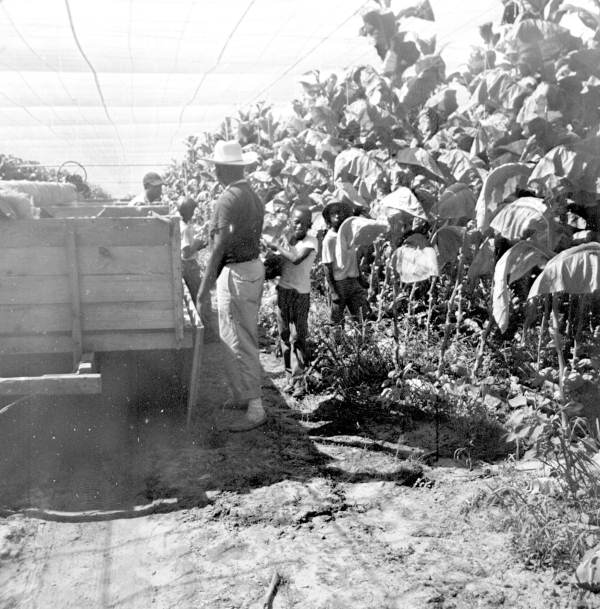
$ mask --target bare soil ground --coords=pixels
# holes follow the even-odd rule
[[[36,403],[8,412],[0,428],[0,505],[5,509],[0,524],[0,608],[5,609],[209,608],[222,609],[260,607],[274,571],[282,578],[272,607],[321,609],[402,608],[556,608],[576,606],[569,584],[557,585],[551,572],[529,572],[515,560],[498,511],[465,509],[493,474],[493,469],[470,471],[448,460],[432,467],[412,459],[404,460],[375,440],[398,438],[418,448],[431,448],[431,428],[392,429],[385,421],[351,430],[332,426],[331,405],[324,397],[299,403],[283,396],[281,364],[265,352],[265,401],[271,418],[265,427],[243,434],[220,433],[213,427],[227,393],[218,344],[209,344],[205,353],[203,394],[190,434],[185,432],[182,396],[172,394],[173,379],[156,379],[151,394],[139,395],[124,409],[125,389],[108,399]],[[117,378],[155,374],[151,365],[118,360],[109,371]],[[141,517],[134,507],[150,505]],[[598,606],[589,598],[584,606]]]

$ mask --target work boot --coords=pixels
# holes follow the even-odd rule
[[[245,416],[234,420],[229,421],[222,427],[225,429],[232,432],[242,432],[252,430],[264,424],[267,420],[267,416],[263,406],[261,398],[256,398],[249,400],[247,410]]]

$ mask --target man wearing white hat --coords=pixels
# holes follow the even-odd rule
[[[215,147],[213,156],[203,160],[214,163],[217,180],[226,187],[216,203],[210,225],[211,251],[205,275],[199,291],[197,300],[199,305],[208,299],[210,290],[216,281],[220,339],[225,349],[225,366],[233,397],[224,407],[245,409],[245,415],[225,422],[223,427],[231,431],[245,431],[262,425],[267,420],[261,398],[261,371],[258,342],[258,310],[260,305],[264,281],[264,267],[259,257],[264,211],[263,203],[244,178],[244,167],[255,162],[255,158],[242,152],[240,144],[236,141],[218,141]]]

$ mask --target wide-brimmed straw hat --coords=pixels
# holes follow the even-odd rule
[[[213,155],[209,157],[203,157],[202,160],[216,164],[226,165],[243,166],[251,165],[257,161],[257,157],[255,153],[243,153],[240,143],[234,140],[228,141],[219,140],[215,145]]]

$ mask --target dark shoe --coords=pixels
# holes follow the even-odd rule
[[[238,401],[230,399],[223,403],[221,407],[224,410],[247,410],[247,401]]]

